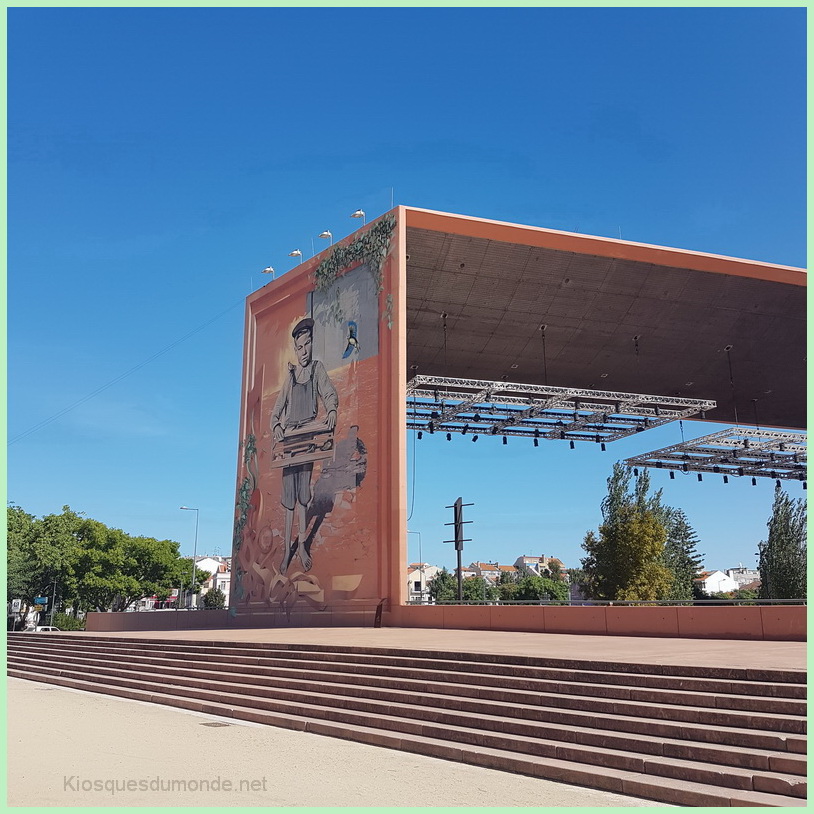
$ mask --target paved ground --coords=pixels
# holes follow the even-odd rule
[[[95,635],[141,638],[163,638],[201,641],[214,640],[249,642],[281,642],[428,649],[456,652],[479,652],[636,663],[751,668],[806,669],[806,642],[796,642],[661,638],[576,635],[493,631],[398,628],[305,628],[271,629],[186,630],[188,631],[151,631],[100,633]]]
[[[8,806],[207,806],[474,807],[664,807],[657,803],[311,734],[264,726],[10,678],[8,682]],[[228,722],[229,726],[209,727],[206,723]],[[209,781],[210,789],[201,791],[200,781]],[[228,782],[238,790],[225,790]]]

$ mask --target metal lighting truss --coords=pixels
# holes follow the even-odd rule
[[[420,375],[407,383],[407,429],[492,435],[509,435],[540,439],[563,439],[599,442],[609,442],[651,428],[711,410],[717,405],[715,401],[525,384],[502,381],[485,381]]]
[[[631,466],[636,466],[737,476],[768,477],[779,480],[786,479],[806,481],[807,443],[807,434],[748,427],[734,427],[726,430],[652,452],[628,458],[625,463]]]

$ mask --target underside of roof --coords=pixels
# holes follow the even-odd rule
[[[502,224],[501,240],[477,235],[477,223],[462,234],[453,216],[447,228],[419,228],[407,209],[407,376],[430,375],[716,400],[718,407],[706,413],[707,420],[801,429],[805,427],[806,288],[804,271],[749,262],[748,276],[735,266],[739,261],[718,258],[724,270],[703,270],[707,256],[674,250],[626,251],[623,242],[586,238],[578,251],[536,244],[546,243],[546,230],[536,230],[529,240],[527,227],[516,227],[515,243],[511,225]]]

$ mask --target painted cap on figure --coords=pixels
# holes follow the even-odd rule
[[[292,332],[292,337],[296,339],[298,335],[306,331],[313,334],[314,319],[308,318],[304,318],[296,324]]]

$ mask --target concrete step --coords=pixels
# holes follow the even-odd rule
[[[583,671],[606,671],[624,674],[685,677],[753,682],[757,685],[787,684],[805,685],[807,680],[805,671],[677,665],[664,665],[530,657],[485,653],[429,651],[400,648],[383,648],[344,646],[340,649],[329,645],[278,643],[268,642],[245,645],[238,642],[153,639],[146,637],[130,638],[95,636],[72,634],[37,634],[37,638],[51,641],[82,640],[95,643],[104,642],[115,645],[127,642],[127,646],[149,649],[153,651],[168,648],[179,651],[184,649],[198,651],[227,651],[234,655],[244,654],[253,657],[268,651],[287,652],[291,658],[302,652],[307,654],[320,653],[328,660],[345,659],[350,655],[359,663],[368,663],[369,658],[381,658],[381,662],[403,667],[417,660],[425,661],[429,669],[447,670],[446,662],[473,663],[474,670],[500,674],[523,675],[522,668],[529,667],[533,670],[552,668]],[[8,639],[25,636],[30,638],[31,634],[12,633]],[[769,694],[775,694],[769,686]]]
[[[56,660],[48,661],[47,670],[58,670],[78,676],[83,674],[157,681],[195,687],[223,688],[227,691],[235,691],[263,697],[277,697],[287,690],[366,698],[381,701],[438,707],[438,699],[418,686],[408,692],[369,687],[364,681],[365,676],[337,675],[335,683],[321,684],[304,671],[297,677],[277,678],[270,688],[266,677],[248,674],[238,676],[230,672],[216,672],[199,663],[171,664],[164,666],[158,675],[141,664],[106,664],[100,660],[74,659],[62,655]],[[695,743],[691,747],[685,742],[653,738],[640,734],[632,737],[586,727],[572,727],[565,729],[541,720],[527,726],[533,730],[537,736],[589,745],[623,749],[630,752],[681,758],[690,757],[710,763],[744,768],[804,775],[806,771],[805,759],[797,755],[729,746],[725,748]],[[38,661],[11,653],[8,664],[21,669],[38,670]],[[502,722],[505,716],[505,707],[495,712],[493,706],[486,704],[474,714],[480,716],[495,713]],[[525,719],[521,701],[506,699],[520,708],[515,714]],[[442,708],[460,709],[454,698]],[[455,687],[451,685],[442,689],[454,697]],[[357,679],[353,684],[340,683],[348,679]]]
[[[550,706],[546,706],[548,697],[502,691],[489,691],[472,697],[471,691],[485,692],[480,688],[437,682],[433,684],[407,680],[380,681],[362,674],[319,674],[316,682],[314,673],[302,670],[298,672],[276,671],[272,688],[279,691],[285,690],[323,693],[376,700],[391,703],[418,703],[444,710],[458,711],[468,715],[495,715],[501,718],[518,718],[537,724],[549,722],[557,718]],[[257,668],[247,668],[241,673],[222,671],[199,661],[178,663],[163,659],[144,659],[136,663],[61,654],[50,659],[48,666],[73,671],[123,676],[135,673],[160,681],[217,682],[221,684],[247,685],[247,693],[270,693],[268,674],[256,674]],[[740,749],[730,743],[731,753],[716,747],[710,751],[728,757],[727,765],[744,765],[745,758],[740,750],[750,748],[748,732],[722,731],[718,733],[721,741],[731,740],[734,734],[740,742]],[[766,751],[787,749],[789,741],[781,739],[771,730],[753,735],[764,740],[754,747]],[[9,654],[9,663],[35,670],[40,663],[36,653],[21,654],[15,651]],[[595,730],[594,716],[582,716],[576,724],[572,718],[567,723],[571,726],[577,725],[589,730]],[[651,745],[640,721],[636,721],[635,730],[644,750]],[[676,740],[693,736],[691,728],[675,735]],[[762,756],[749,765],[756,769],[766,757]],[[707,725],[703,730],[705,738],[716,730]],[[796,758],[787,765],[795,765],[801,758]],[[799,748],[804,748],[805,742],[800,738]],[[652,738],[653,745],[659,743],[659,739]],[[604,737],[614,737],[606,731]],[[764,741],[768,737],[772,746]]]
[[[466,732],[466,738],[475,744],[507,748],[543,755],[640,771],[645,764],[649,773],[755,791],[755,784],[772,784],[783,793],[798,796],[805,795],[805,780],[799,776],[700,764],[696,758],[691,761],[661,756],[631,755],[624,751],[585,745],[554,743],[542,740],[539,727],[483,713],[476,715],[458,712],[443,713],[434,707],[420,706],[421,699],[408,705],[403,703],[381,703],[368,698],[352,698],[322,693],[315,694],[307,688],[293,693],[284,689],[234,684],[222,685],[210,680],[186,680],[166,675],[164,683],[156,683],[154,675],[118,670],[124,677],[96,672],[94,676],[100,686],[109,685],[153,691],[157,693],[181,694],[208,701],[225,702],[275,711],[307,711],[309,717],[376,726],[386,719],[389,728],[456,739]],[[60,675],[81,679],[87,675],[72,668],[49,667],[40,667],[39,676]]]
[[[776,713],[748,712],[601,698],[551,693],[541,693],[536,703],[545,709],[529,710],[523,714],[535,720],[557,713],[574,712],[592,713],[596,715],[654,720],[675,723],[694,724],[707,727],[760,730],[764,733],[782,733],[794,735],[804,735],[806,726],[805,719],[798,716],[780,715]],[[463,709],[477,709],[478,699],[471,702],[464,700],[459,703]],[[517,714],[517,707],[511,704],[504,704],[505,715]],[[777,748],[763,742],[759,748]],[[442,698],[438,703],[442,706],[448,705]],[[255,669],[253,665],[246,665],[247,669]],[[740,742],[731,745],[746,745]],[[108,660],[114,655],[109,653]],[[493,703],[502,703],[498,700]]]
[[[519,702],[534,704],[548,704],[551,695],[585,696],[637,701],[666,705],[690,706],[789,715],[803,717],[806,713],[806,704],[796,700],[707,693],[691,693],[663,690],[639,690],[634,687],[531,680],[524,680],[522,689],[497,677],[488,682],[471,682],[472,674],[451,672],[442,677],[436,672],[407,669],[396,672],[389,668],[384,676],[366,669],[364,675],[358,673],[358,665],[338,663],[309,662],[307,673],[312,677],[317,670],[321,681],[330,682],[339,681],[408,690],[422,687],[429,692],[498,700],[509,698]],[[306,672],[302,662],[275,660],[280,666],[245,666],[196,657],[193,662],[185,655],[184,665],[242,674],[250,670],[253,675],[275,678],[295,677]],[[88,651],[77,648],[53,648],[52,653],[83,660],[89,665],[95,664],[126,663],[134,658],[133,651],[113,652]],[[178,659],[167,653],[161,656],[144,656],[137,652],[138,663],[161,669],[178,664]],[[37,647],[10,647],[12,653],[38,653]]]
[[[419,731],[394,733],[381,727],[382,719],[371,715],[368,724],[315,719],[299,714],[295,706],[288,710],[278,704],[278,710],[262,710],[224,699],[221,693],[209,699],[199,690],[193,699],[185,691],[156,693],[143,681],[141,687],[103,684],[66,676],[44,674],[41,679],[54,684],[141,700],[328,735],[515,772],[681,805],[704,806],[751,805],[792,807],[806,805],[802,798],[776,792],[782,787],[800,793],[799,778],[768,777],[765,781],[754,778],[754,789],[725,788],[668,776],[649,774],[649,770],[656,771],[663,761],[650,761],[640,764],[645,771],[634,771],[595,765],[586,766],[569,759],[518,753],[485,745],[440,741]],[[9,675],[17,675],[20,671],[10,667]],[[675,761],[667,769],[678,772]],[[768,792],[759,787],[769,785]]]
[[[805,703],[786,696],[764,696],[766,685],[759,682],[736,682],[700,682],[701,686],[688,685],[688,681],[700,681],[696,679],[671,679],[677,686],[654,687],[649,679],[658,681],[662,677],[637,674],[587,674],[583,671],[561,672],[556,680],[548,676],[523,678],[473,672],[474,663],[453,663],[446,664],[445,678],[453,674],[459,683],[473,683],[510,689],[562,693],[567,683],[569,695],[584,695],[659,704],[671,704],[797,716],[805,715]],[[314,653],[285,653],[285,658],[261,657],[244,649],[227,655],[207,649],[203,651],[189,648],[151,648],[117,647],[115,651],[109,648],[110,642],[95,645],[74,644],[64,639],[54,643],[55,649],[69,648],[77,651],[104,652],[106,656],[119,653],[122,658],[140,656],[144,652],[166,654],[167,658],[189,654],[217,663],[230,664],[237,670],[241,665],[258,664],[259,657],[262,664],[281,667],[294,666],[307,660],[310,670],[357,670],[359,665],[349,657],[315,660]],[[397,666],[365,665],[367,674],[404,676],[408,668],[410,677],[432,680],[440,671],[417,665],[413,659]],[[805,690],[799,685],[786,685],[790,690]],[[33,646],[30,641],[16,646]],[[775,685],[775,690],[783,689],[781,685]],[[746,694],[750,688],[755,695]],[[16,645],[9,643],[10,650]]]

